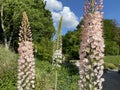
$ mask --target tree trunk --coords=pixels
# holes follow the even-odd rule
[[[6,49],[10,48],[9,47],[7,42],[7,38],[4,25],[3,14],[3,2],[1,5],[1,25],[4,35],[4,44]]]

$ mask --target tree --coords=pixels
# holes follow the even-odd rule
[[[105,21],[104,19],[104,26],[103,30],[104,28],[104,32],[105,46],[106,44],[105,51],[105,55],[119,55],[120,53],[120,52],[119,49],[120,51],[119,42],[117,42],[119,38],[118,36],[119,32],[119,28],[117,26],[115,21],[114,20],[110,20],[106,19]]]
[[[18,43],[18,35],[19,31],[18,31],[20,24],[22,13],[24,11],[26,11],[29,17],[30,24],[33,35],[33,43],[35,44],[36,54],[37,57],[43,60],[52,60],[52,53],[52,49],[50,49],[51,51],[47,51],[49,50],[48,47],[50,47],[52,48],[52,41],[51,41],[55,31],[55,29],[53,25],[52,16],[50,11],[45,9],[45,4],[42,0],[36,1],[38,0],[4,0],[3,3],[4,8],[3,11],[3,18],[2,18],[4,22],[5,31],[7,39],[7,43],[9,43],[11,49],[15,50],[17,53]],[[4,33],[2,28],[0,34],[2,35],[0,40],[3,44],[4,42],[3,38],[4,39],[5,38]],[[46,42],[48,42],[48,43],[46,46]],[[45,42],[43,41],[48,40]],[[0,27],[1,29],[1,25]],[[44,50],[43,48],[44,46]]]
[[[1,26],[4,37],[4,44],[6,49],[8,49],[9,45],[7,39],[6,32],[4,24],[3,13],[4,5],[2,0],[1,5]],[[10,41],[9,42],[10,44]]]
[[[83,22],[83,21],[84,20],[80,21],[76,28],[78,28],[76,30],[72,31],[68,31],[63,37],[63,53],[65,56],[66,60],[78,60],[79,58],[79,51],[81,39],[81,34],[83,30],[81,26],[82,26]]]
[[[115,35],[114,39],[119,47],[119,48],[116,48],[119,50],[119,54],[120,56],[120,29],[119,26],[115,32]]]
[[[78,60],[79,58],[79,51],[78,53],[79,49],[80,42],[79,44],[80,40],[80,33],[81,29],[73,31],[68,31],[67,34],[66,33],[63,37],[63,54],[65,54],[65,58],[68,60]]]
[[[103,22],[103,36],[105,40],[105,55],[116,55],[120,54],[120,38],[119,40],[120,36],[120,29],[117,25],[115,21],[110,19],[104,19]],[[78,42],[81,42],[81,34],[83,31],[82,27],[83,25],[83,21],[80,21],[80,22],[76,28],[77,28],[76,30],[72,31],[68,31],[63,37],[63,54],[65,54],[67,60],[78,60],[79,58],[79,54],[78,52],[80,43]]]
[[[117,28],[117,27],[114,21],[109,19],[105,19],[104,22],[104,28],[103,26],[104,32],[104,39],[107,40],[112,40],[112,42],[114,38],[113,37],[115,36],[115,32]]]

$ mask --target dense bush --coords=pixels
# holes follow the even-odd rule
[[[115,65],[111,63],[106,63],[105,61],[104,65],[105,69],[111,70],[109,69],[113,70],[111,69],[116,69],[116,66]]]
[[[119,50],[120,51],[119,45],[115,42],[113,41],[106,41],[105,44],[106,45],[105,48],[105,55],[119,55],[120,54]]]
[[[35,48],[35,57],[39,59],[40,60],[42,60],[52,62],[51,59],[52,61],[53,46],[52,48],[53,43],[50,41],[48,40],[50,39],[44,38],[43,37],[40,43],[36,43],[34,44]]]
[[[75,59],[75,60],[79,59],[79,50],[80,42],[79,44],[80,40],[80,30],[77,30],[73,31],[68,31],[63,37],[63,54],[65,54],[65,56],[66,60],[70,60]]]

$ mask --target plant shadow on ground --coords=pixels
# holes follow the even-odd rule
[[[75,75],[79,75],[79,69],[74,63],[67,61],[68,62],[64,62],[62,65],[62,67],[66,68],[68,72],[68,73],[70,76]]]

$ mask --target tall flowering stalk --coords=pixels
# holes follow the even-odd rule
[[[19,34],[19,46],[18,50],[19,54],[18,67],[18,90],[33,90],[35,87],[35,64],[33,52],[33,49],[32,36],[29,24],[28,19],[26,12],[23,12],[23,16],[20,29]]]
[[[59,67],[62,62],[62,37],[61,33],[62,23],[62,18],[64,17],[61,17],[60,20],[58,27],[58,29],[56,35],[56,36],[53,47],[53,58],[52,56],[53,60],[53,64],[54,66],[58,66]]]
[[[84,6],[85,13],[83,17],[83,24],[82,41],[80,47],[80,69],[80,80],[79,82],[80,90],[101,90],[102,88],[102,83],[104,80],[104,79],[100,77],[103,75],[103,69],[104,69],[103,65],[104,61],[103,62],[104,54],[104,47],[105,47],[104,43],[102,26],[103,13],[101,11],[103,7],[102,4],[103,0],[98,1],[96,0],[87,0],[85,3],[85,8]]]
[[[58,29],[56,33],[55,42],[54,40],[53,47],[53,54],[52,59],[53,57],[53,63],[55,71],[55,90],[57,90],[57,82],[58,78],[57,67],[60,67],[60,65],[62,62],[62,35],[61,35],[62,21],[63,17],[61,17],[59,22]]]

